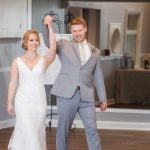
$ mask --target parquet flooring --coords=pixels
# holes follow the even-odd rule
[[[150,131],[135,131],[115,130],[101,130],[103,129],[99,130],[99,131],[101,139],[103,150],[150,150]],[[70,132],[68,144],[68,150],[88,150],[85,136],[84,129],[76,129],[72,131],[72,129]],[[7,145],[12,132],[12,128],[7,128],[9,129],[1,129],[0,132],[0,150],[7,150]],[[55,141],[56,129],[54,128],[50,129],[52,130],[47,130],[47,146],[48,150],[55,150]]]

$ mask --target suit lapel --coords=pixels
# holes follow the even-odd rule
[[[91,44],[88,42],[88,44],[92,52],[92,55],[97,51],[95,47]]]
[[[91,55],[84,65],[82,67],[86,66],[87,63],[88,65],[88,63],[94,56],[95,54],[96,56],[96,51],[97,51],[95,47],[91,44],[88,42],[87,43],[88,45],[91,50]]]
[[[74,51],[76,56],[75,56],[80,64],[81,66],[81,63],[79,51],[79,46],[77,42],[73,41],[72,44],[73,42]]]

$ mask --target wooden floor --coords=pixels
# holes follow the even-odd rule
[[[113,130],[99,130],[99,134],[100,133],[103,150],[150,150],[150,131],[131,131]],[[70,131],[69,140],[68,146],[69,146],[68,150],[88,150],[86,142],[84,130],[82,129],[76,129]],[[0,150],[7,150],[7,148],[8,142],[12,132],[12,128],[8,128],[10,129],[1,129],[0,132]],[[47,146],[48,150],[55,150],[55,141],[56,129],[54,128],[50,129],[52,130],[47,130]]]

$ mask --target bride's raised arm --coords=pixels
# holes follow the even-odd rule
[[[52,24],[53,20],[53,19],[54,18],[49,15],[47,15],[44,19],[44,26],[48,28],[49,44],[50,46],[48,51],[46,55],[45,56],[46,64],[46,68],[53,62],[56,56],[56,41],[55,34],[53,30]]]

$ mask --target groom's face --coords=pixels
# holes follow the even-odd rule
[[[81,42],[85,39],[85,35],[87,31],[87,27],[83,26],[82,24],[77,24],[79,25],[72,25],[70,29],[71,34],[72,32],[73,37],[77,42]]]

